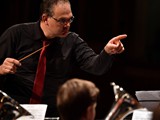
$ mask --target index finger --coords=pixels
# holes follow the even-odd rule
[[[121,34],[123,35],[119,35],[111,39],[111,41],[116,43],[120,41],[122,39],[126,38],[128,36],[125,34]]]
[[[18,66],[21,66],[21,63],[17,60],[13,58],[8,58],[8,61]]]

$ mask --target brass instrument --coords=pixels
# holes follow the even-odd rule
[[[30,113],[25,109],[21,106],[20,107],[19,103],[9,96],[4,92],[0,90],[0,120],[14,120],[24,115],[24,116],[27,115],[31,115],[32,117],[32,114]]]
[[[134,110],[141,109],[143,108],[135,98],[134,98],[121,87],[120,87],[113,82],[113,83],[110,84],[113,86],[113,90],[115,95],[115,100],[112,107],[110,111],[105,119],[106,120],[125,120],[123,119],[132,114]]]

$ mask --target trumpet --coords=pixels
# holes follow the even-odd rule
[[[138,101],[134,98],[121,87],[118,85],[116,85],[113,81],[111,84],[113,87],[114,94],[115,96],[115,100],[111,108],[111,109],[105,119],[106,120],[123,120],[132,113],[134,112],[132,111],[139,109],[143,109],[143,108]]]

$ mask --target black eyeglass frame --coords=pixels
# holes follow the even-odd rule
[[[72,23],[75,17],[73,16],[69,19],[62,18],[58,19],[54,18],[56,17],[51,16],[51,18],[55,20],[57,22],[63,25],[65,24]]]

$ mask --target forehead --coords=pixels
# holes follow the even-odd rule
[[[63,3],[65,2],[59,2],[58,4],[53,7],[54,16],[65,16],[63,17],[68,16],[72,16],[72,13],[70,4],[67,2]]]

